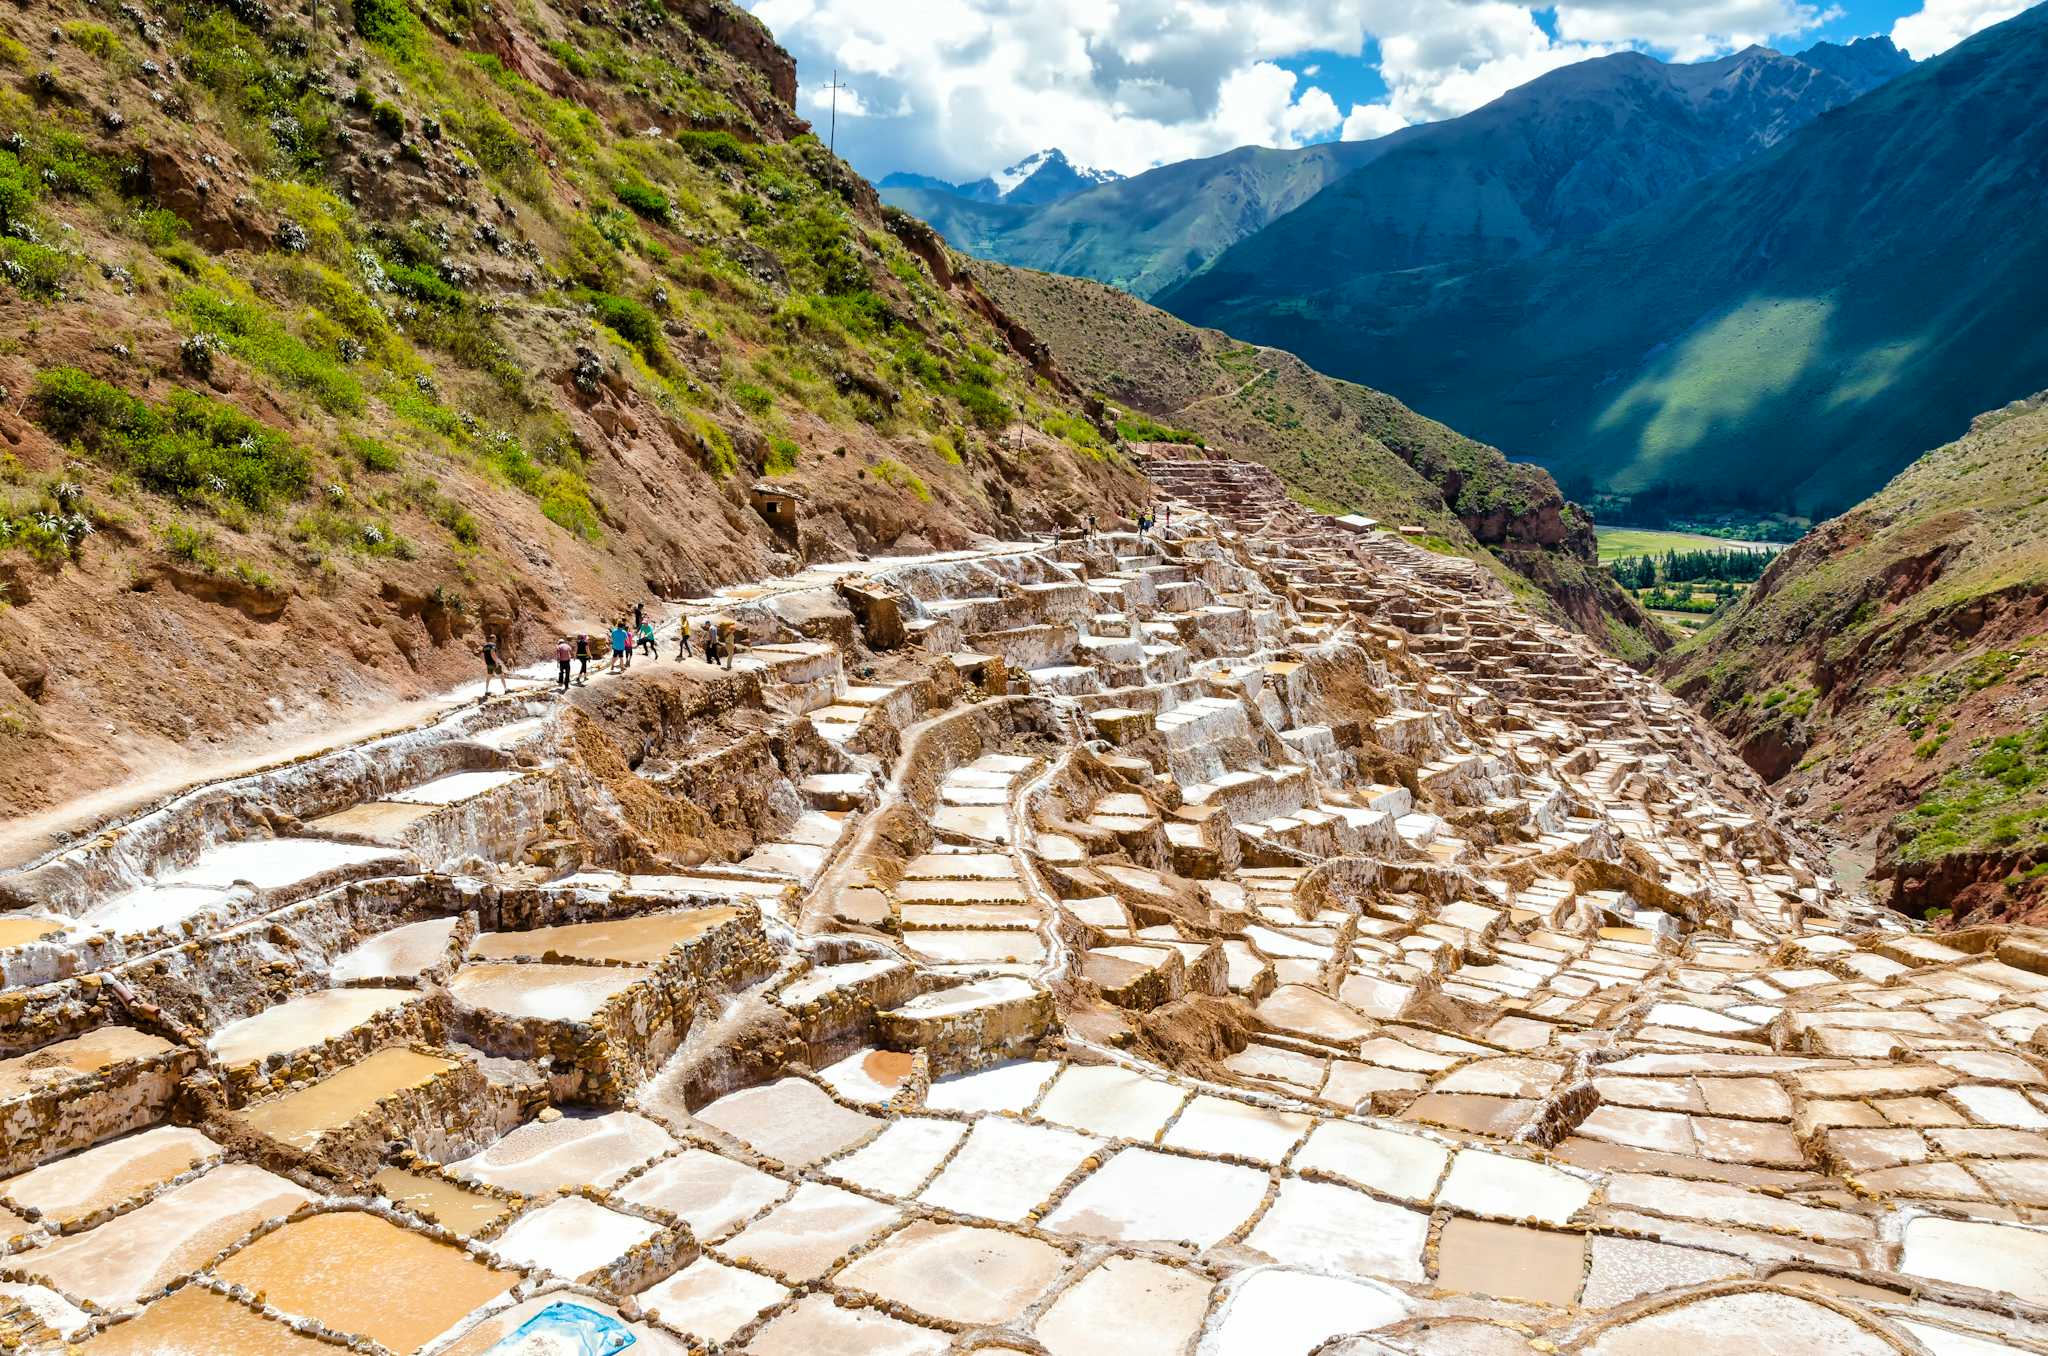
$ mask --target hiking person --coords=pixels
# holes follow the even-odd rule
[[[732,670],[737,643],[738,622],[728,616],[719,616],[714,619],[719,650],[724,666],[728,671]]]
[[[1148,515],[1141,512],[1137,518],[1137,533],[1140,545],[1142,547],[1150,520]]]
[[[486,634],[481,653],[486,669],[486,677],[480,702],[488,701],[491,682],[494,677],[500,684],[504,694],[509,696],[509,679],[500,658],[498,641],[495,636]]]
[[[610,632],[611,660],[610,673],[622,673],[627,662],[628,646],[628,638],[622,621],[615,623]]]
[[[691,656],[691,624],[689,619],[686,615],[680,621],[678,627],[678,646],[676,659],[678,663]]]
[[[645,609],[645,604],[644,600],[633,602],[633,628],[636,633],[643,628],[645,619],[644,615]]]
[[[571,669],[572,647],[568,638],[564,636],[559,640],[555,650],[555,657],[557,665],[557,682],[559,691],[566,694],[571,684]]]
[[[658,657],[654,632],[650,624],[643,620],[638,623],[637,629],[641,654],[646,657],[651,658]]]
[[[575,643],[575,654],[579,667],[576,683],[580,686],[587,685],[587,679],[592,656],[591,637],[586,633],[578,633]]]
[[[1090,541],[1095,537],[1097,529],[1097,521],[1095,513],[1091,512],[1086,515],[1086,536]]]

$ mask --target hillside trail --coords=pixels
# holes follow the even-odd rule
[[[1274,376],[1274,369],[1262,367],[1252,377],[1230,392],[1200,397],[1180,407],[1174,414],[1179,415],[1208,403],[1234,400],[1242,396],[1259,383]]]
[[[476,678],[427,697],[358,708],[350,717],[305,725],[290,721],[274,722],[218,747],[193,750],[184,756],[155,760],[121,784],[68,799],[38,812],[0,821],[0,870],[18,867],[204,786],[288,766],[341,749],[431,726],[483,698],[482,672]],[[678,626],[712,616],[739,601],[752,601],[827,587],[813,578],[796,577],[739,583],[708,597],[649,611],[662,650],[673,645]],[[1010,542],[970,550],[886,558],[889,566],[995,559],[1030,550],[1038,544]],[[513,667],[514,688],[506,700],[521,701],[546,693],[553,683],[552,658]],[[856,573],[870,563],[856,559],[824,564],[827,572]],[[594,659],[590,684],[608,683],[616,676],[604,672],[602,657]]]

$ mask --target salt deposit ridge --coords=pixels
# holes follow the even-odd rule
[[[1175,509],[1170,530],[825,567],[689,603],[685,615],[734,617],[751,643],[730,672],[665,657],[557,699],[541,681],[421,727],[207,787],[0,879],[0,1333],[20,1350],[109,1353],[554,1352],[1303,1356],[1307,1353],[1979,1353],[2048,1351],[2048,942],[2019,929],[1927,937],[1838,888],[1752,776],[1681,702],[1518,605],[1476,565],[1290,506],[1258,467],[1192,456],[1150,467]]]

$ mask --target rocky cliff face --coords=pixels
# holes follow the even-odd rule
[[[1962,919],[2038,917],[2048,896],[2048,821],[2048,549],[2048,397],[2038,396],[1978,418],[1965,438],[1922,457],[1874,497],[1821,526],[1779,557],[1731,615],[1717,620],[1664,661],[1676,689],[1704,705],[1753,768],[1842,835],[1855,849],[1845,860],[1888,881],[1894,907]]]

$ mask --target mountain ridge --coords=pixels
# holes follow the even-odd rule
[[[1826,512],[1846,506],[1977,411],[2048,381],[2048,338],[2029,317],[2028,300],[2048,284],[2048,244],[2035,225],[2048,207],[2048,12],[2037,6],[1817,117],[1764,151],[1534,258],[1344,275],[1316,288],[1260,280],[1256,249],[1222,261],[1171,301],[1192,317],[1256,339],[1282,336],[1322,370],[1371,378],[1433,416],[1541,461],[1568,483],[1631,493],[1660,487],[1701,503]]]
[[[1044,208],[970,201],[933,182],[883,181],[885,199],[930,221],[957,249],[1013,265],[1094,278],[1156,300],[1241,242],[1252,239],[1383,157],[1422,145],[1441,145],[1484,113],[1486,121],[1514,115],[1533,89],[1584,82],[1588,73],[1655,72],[1675,90],[1703,86],[1725,70],[1770,67],[1785,77],[1778,107],[1753,115],[1765,135],[1781,135],[1780,122],[1815,115],[1908,63],[1886,39],[1863,39],[1849,49],[1818,44],[1811,59],[1757,47],[1713,62],[1674,66],[1637,53],[1618,54],[1554,71],[1461,118],[1407,127],[1373,140],[1324,143],[1290,150],[1244,147],[1215,156],[1163,166],[1108,186],[1080,192]],[[1701,148],[1668,181],[1595,213],[1598,222],[1719,162]],[[1587,180],[1604,173],[1628,177],[1613,156],[1579,172]],[[1590,150],[1548,152],[1559,162],[1587,160]],[[1345,213],[1332,213],[1333,231],[1341,235]],[[1813,91],[1788,88],[1802,80],[1814,82]],[[1462,225],[1468,215],[1454,209],[1448,213]]]

